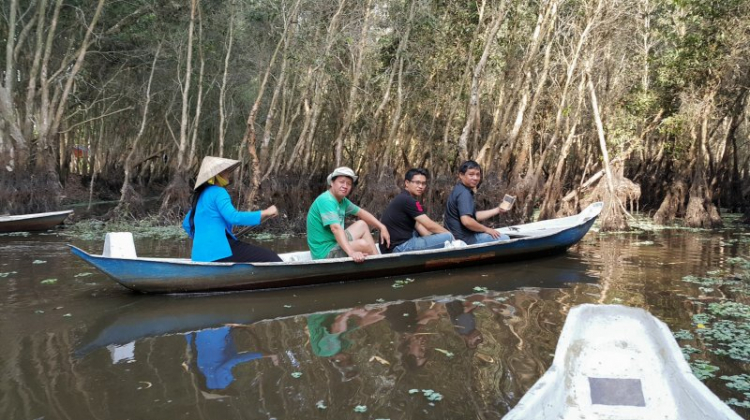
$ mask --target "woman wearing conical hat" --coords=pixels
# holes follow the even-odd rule
[[[229,194],[224,187],[230,183],[232,172],[241,164],[236,160],[208,156],[203,159],[195,184],[191,208],[183,222],[183,228],[193,240],[191,260],[202,262],[282,262],[281,258],[273,251],[239,241],[232,233],[233,226],[255,226],[268,219],[277,216],[278,211],[273,205],[261,211],[239,211],[233,206]]]

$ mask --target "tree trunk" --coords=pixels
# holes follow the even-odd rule
[[[486,36],[483,52],[478,62],[475,66],[472,76],[469,97],[468,109],[466,121],[461,133],[458,144],[459,152],[459,160],[464,161],[469,158],[468,143],[469,136],[479,115],[479,104],[480,86],[483,72],[492,47],[495,45],[495,39],[503,21],[504,23],[506,2],[502,2],[500,7]]]
[[[602,213],[601,226],[602,231],[621,231],[629,229],[622,210],[622,205],[616,192],[611,168],[609,162],[609,155],[607,149],[604,131],[598,107],[597,99],[593,83],[589,77],[588,86],[591,97],[591,106],[596,125],[602,157],[604,162],[607,186],[607,194],[605,204],[605,208]]]
[[[120,199],[117,207],[113,210],[113,214],[117,217],[134,215],[134,207],[142,211],[142,206],[137,205],[133,207],[133,204],[141,204],[134,191],[131,185],[132,173],[134,166],[135,154],[139,147],[139,143],[144,133],[148,116],[148,111],[151,98],[151,87],[156,66],[161,48],[160,42],[155,53],[149,78],[145,94],[145,101],[139,130],[131,146],[124,164],[124,178],[120,193]],[[139,202],[133,203],[134,200]]]
[[[231,10],[227,40],[227,49],[224,61],[224,67],[220,89],[219,102],[219,127],[218,125],[219,145],[218,156],[223,157],[224,153],[226,130],[226,114],[225,109],[228,73],[229,69],[229,64],[234,38],[235,5],[232,2]]]

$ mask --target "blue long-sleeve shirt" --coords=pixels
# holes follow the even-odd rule
[[[232,204],[230,196],[224,188],[216,186],[209,186],[202,193],[197,204],[194,220],[194,235],[190,233],[190,210],[183,221],[183,228],[193,240],[191,256],[192,261],[207,262],[214,261],[231,256],[232,252],[226,237],[227,233],[232,236],[232,227],[236,225],[241,226],[252,226],[259,225],[261,221],[261,211],[246,212],[238,211]]]

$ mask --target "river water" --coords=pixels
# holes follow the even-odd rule
[[[195,296],[154,296],[131,293],[70,254],[66,242],[99,254],[104,239],[86,240],[71,238],[56,232],[0,237],[0,419],[500,419],[550,366],[560,331],[570,308],[581,303],[615,303],[645,308],[675,331],[694,329],[695,300],[710,292],[682,280],[687,275],[701,276],[712,270],[735,270],[728,262],[732,257],[750,258],[750,234],[735,227],[717,231],[660,230],[608,235],[593,231],[563,256],[416,275],[274,291]],[[705,351],[699,356],[720,368],[716,377],[705,382],[723,399],[743,396],[717,377],[750,373],[748,365]],[[185,241],[136,238],[136,247],[141,256],[187,256],[189,251]],[[304,237],[257,242],[281,252],[302,249]],[[747,419],[749,412],[734,408]]]

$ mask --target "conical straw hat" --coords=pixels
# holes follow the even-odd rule
[[[223,158],[210,156],[205,156],[202,162],[197,176],[194,190],[209,180],[227,169],[232,169],[239,165],[241,162],[237,160]]]

